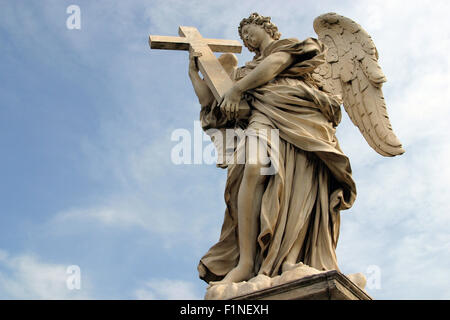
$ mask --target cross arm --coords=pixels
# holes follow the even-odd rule
[[[185,37],[165,36],[149,35],[149,44],[151,49],[179,50],[183,50],[185,51],[189,50],[190,42],[191,40]],[[239,42],[235,40],[213,39],[201,39],[207,43],[210,49],[214,52],[222,52],[241,53],[242,46]]]
[[[186,51],[189,50],[189,41],[188,39],[183,37],[169,36],[164,36],[150,35],[149,38],[149,44],[151,49],[175,50],[182,50]]]

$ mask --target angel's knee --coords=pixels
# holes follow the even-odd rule
[[[256,184],[260,184],[264,182],[266,177],[263,173],[264,168],[268,166],[261,163],[247,163],[245,164],[244,175],[245,180],[246,179],[247,183]]]

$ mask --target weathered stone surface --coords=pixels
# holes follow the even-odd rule
[[[356,297],[362,299],[367,296],[364,291],[364,287],[366,282],[365,276],[361,273],[353,274],[346,276],[337,271],[321,271],[300,263],[291,269],[284,272],[282,274],[272,278],[261,274],[249,280],[236,283],[212,283],[207,289],[205,300],[219,300],[238,299],[248,297],[248,299],[264,298],[271,299],[353,299]]]
[[[232,300],[373,300],[365,291],[360,288],[347,277],[341,273],[334,270],[309,276],[293,281],[247,294],[245,294],[232,298]]]

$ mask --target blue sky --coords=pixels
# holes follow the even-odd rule
[[[448,1],[409,1],[284,1],[282,7],[271,1],[73,1],[1,1],[0,22],[0,170],[3,182],[0,186],[0,298],[123,299],[202,299],[206,285],[197,276],[197,261],[218,239],[224,212],[223,190],[227,173],[212,165],[176,165],[171,162],[172,132],[179,127],[194,132],[194,121],[198,119],[199,107],[187,75],[188,57],[186,52],[150,51],[147,41],[149,34],[176,35],[179,25],[196,26],[205,37],[238,39],[237,28],[239,21],[253,11],[272,16],[284,37],[306,38],[314,35],[312,20],[320,14],[333,11],[357,21],[371,34],[380,54],[380,64],[388,79],[384,91],[393,128],[405,146],[406,154],[396,158],[384,158],[373,152],[345,114],[337,133],[342,148],[351,160],[359,196],[352,209],[342,212],[341,235],[337,251],[340,268],[344,273],[369,272],[371,265],[380,269],[380,287],[367,290],[376,299],[450,299],[449,180],[450,139],[448,127],[450,95],[449,84],[449,25],[446,15],[450,8]],[[76,264],[81,268],[82,290],[68,290],[66,268]],[[66,29],[67,8],[72,3],[81,8],[81,30]],[[238,56],[240,65],[252,58],[245,52]]]

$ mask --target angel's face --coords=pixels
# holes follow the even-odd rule
[[[261,45],[267,37],[270,37],[263,28],[264,27],[254,24],[247,24],[249,25],[245,25],[242,29],[242,37],[245,43],[252,47],[253,48],[260,48]]]

